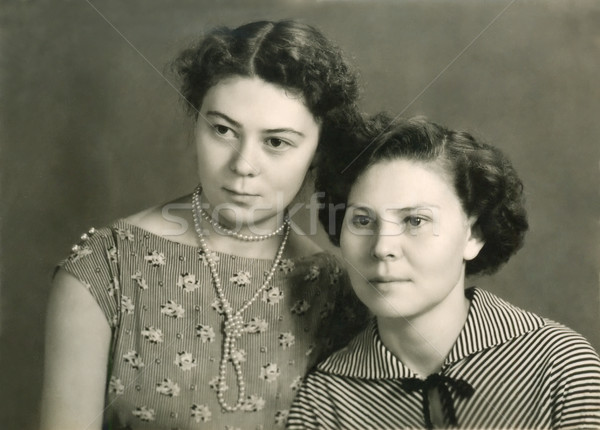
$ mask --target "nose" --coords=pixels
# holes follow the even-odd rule
[[[253,145],[251,139],[242,139],[239,145],[232,148],[231,159],[229,166],[231,171],[240,176],[247,176],[252,177],[257,175],[260,173],[259,164],[259,153],[258,155],[259,148],[257,145]]]
[[[398,232],[380,228],[379,231],[375,232],[373,238],[371,249],[371,256],[377,260],[386,261],[391,261],[401,257],[402,256],[401,243],[401,236]]]

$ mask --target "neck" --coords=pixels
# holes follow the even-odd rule
[[[396,318],[377,317],[377,323],[380,336],[385,346],[408,367],[418,375],[424,377],[439,371],[462,329],[466,320],[470,303],[464,294],[464,284],[460,282],[444,301],[425,313],[414,317]]]
[[[242,224],[238,225],[230,222],[224,217],[219,218],[211,216],[211,211],[203,208],[200,211],[200,217],[210,225],[212,230],[219,234],[236,238],[243,241],[261,241],[276,235],[280,234],[283,230],[287,221],[287,216],[282,212],[263,220],[252,220],[251,224]]]
[[[233,237],[225,235],[221,232],[217,231],[211,226],[207,222],[203,222],[202,225],[204,238],[208,247],[212,251],[216,251],[248,258],[267,259],[274,259],[282,239],[282,235],[277,235],[263,241],[253,242],[242,241]]]
[[[277,252],[284,231],[289,223],[283,214],[277,214],[263,221],[240,226],[223,225],[221,220],[213,218],[211,211],[202,206],[201,199],[201,188],[197,187],[192,196],[192,211],[195,229],[206,247],[210,249],[251,258],[273,258]]]

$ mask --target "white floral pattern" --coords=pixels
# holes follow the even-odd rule
[[[134,312],[135,307],[131,299],[124,295],[121,298],[121,307],[123,311],[127,314],[133,314]]]
[[[290,389],[293,391],[297,391],[300,387],[303,381],[303,377],[301,376],[297,376],[292,382],[290,385]]]
[[[82,258],[89,255],[93,253],[92,249],[87,245],[79,246],[81,245],[75,245],[72,250],[72,252],[69,258],[71,262],[76,262]]]
[[[265,399],[260,396],[254,394],[247,397],[247,398],[241,406],[241,410],[248,412],[254,412],[262,410],[265,406]]]
[[[282,259],[280,263],[280,268],[279,266],[280,271],[281,271],[286,274],[290,273],[294,270],[295,266],[294,260],[290,259]]]
[[[123,355],[124,360],[131,365],[132,368],[137,369],[144,367],[144,364],[141,358],[138,353],[134,350],[130,350],[130,351]]]
[[[110,379],[108,391],[115,394],[116,395],[121,395],[125,392],[125,387],[121,380],[113,375]]]
[[[198,250],[199,259],[203,264],[204,266],[208,266],[209,264],[208,260],[202,251],[201,249],[199,252]],[[220,258],[216,252],[210,251],[209,253],[212,260],[215,264],[219,263],[220,259]]]
[[[244,331],[248,333],[263,333],[267,331],[269,324],[265,319],[256,317],[244,324]]]
[[[215,334],[214,330],[211,326],[207,325],[198,324],[196,327],[196,334],[198,338],[199,336],[202,342],[202,343],[211,342],[213,342],[215,338]]]
[[[260,371],[260,377],[270,383],[276,381],[278,377],[279,377],[281,373],[279,367],[274,363],[268,363],[263,365]]]
[[[209,386],[212,390],[217,391],[219,387],[219,376],[214,376],[209,382]],[[227,391],[229,388],[227,384],[226,383],[223,387],[223,391]]]
[[[239,287],[245,287],[249,285],[250,285],[252,276],[249,272],[245,271],[240,271],[236,273],[228,280],[231,282],[235,285]]]
[[[262,301],[267,303],[273,305],[277,304],[283,299],[284,295],[283,291],[280,290],[279,287],[273,287],[263,292]]]
[[[178,384],[170,379],[166,377],[164,380],[156,384],[156,391],[160,394],[169,397],[174,397],[179,396],[180,392],[180,388]]]
[[[276,425],[283,426],[286,422],[287,418],[289,414],[289,410],[285,409],[287,410],[280,410],[276,411],[275,416],[275,421]]]
[[[115,338],[115,351],[107,388],[108,407],[112,416],[129,416],[133,427],[140,427],[143,419],[153,428],[187,428],[195,419],[200,426],[234,430],[240,425],[232,420],[233,414],[223,413],[217,402],[216,394],[223,337],[223,311],[212,284],[202,281],[210,278],[206,259],[193,246],[180,246],[134,226],[119,222],[112,230],[102,229],[89,234],[71,253],[77,261],[66,259],[63,266],[83,283],[100,305],[112,327]],[[227,403],[234,403],[238,392],[233,362],[241,363],[246,385],[246,396],[241,408],[245,413],[244,428],[279,428],[285,420],[288,406],[301,383],[303,373],[316,359],[313,341],[320,315],[329,314],[334,288],[330,286],[341,275],[332,258],[322,253],[315,256],[282,260],[270,284],[242,314],[243,328],[239,341],[227,364]],[[235,311],[250,300],[260,284],[270,269],[268,261],[210,252],[224,286],[225,294]]]
[[[291,308],[291,313],[300,316],[304,315],[310,308],[310,304],[305,299],[301,299],[301,300],[296,301],[292,307]]]
[[[336,265],[333,269],[331,273],[331,278],[330,285],[336,285],[339,280],[342,274],[342,269],[338,266]]]
[[[178,281],[176,285],[181,288],[186,292],[192,292],[199,288],[199,282],[194,274],[191,274],[186,272],[179,275]]]
[[[154,344],[162,343],[164,338],[164,336],[162,330],[153,326],[146,326],[145,329],[141,331],[142,336],[151,343]]]
[[[161,305],[161,313],[168,317],[175,318],[183,318],[184,314],[184,309],[182,305],[178,304],[172,300],[168,300],[167,303]]]
[[[279,342],[279,344],[283,349],[287,349],[295,344],[295,336],[290,332],[286,332],[284,333],[280,333],[278,338]]]
[[[144,258],[152,267],[156,267],[163,266],[166,264],[165,255],[161,252],[155,250],[151,252],[146,256]]]
[[[331,315],[335,308],[335,303],[331,302],[325,302],[322,307],[320,313],[320,318],[323,319]]]
[[[215,298],[211,304],[211,308],[213,309],[220,315],[224,314],[224,312],[222,304],[219,300],[220,299]]]
[[[119,290],[119,282],[117,278],[113,278],[109,281],[108,285],[107,290],[110,297],[117,295],[117,290]]]
[[[148,289],[148,285],[146,281],[142,276],[142,275],[141,271],[136,271],[131,277],[136,283],[139,287],[139,288],[143,290],[147,290]]]
[[[133,241],[134,240],[134,236],[131,231],[130,229],[114,228],[115,231],[121,240]]]
[[[209,408],[205,405],[193,404],[191,407],[191,417],[195,419],[196,422],[207,422],[211,420],[212,414]]]
[[[107,255],[108,259],[112,262],[117,262],[118,260],[118,252],[115,246],[111,247],[107,250]]]
[[[156,417],[155,410],[147,407],[146,405],[138,407],[136,409],[132,411],[132,414],[138,418],[142,421],[146,422],[150,422],[155,421]]]
[[[234,362],[241,363],[246,361],[246,357],[247,355],[245,350],[243,349],[235,349],[231,354],[230,361]]]
[[[192,354],[188,352],[182,351],[183,352],[178,352],[174,363],[175,364],[185,371],[188,371],[192,369],[197,366],[196,359],[192,355]]]
[[[314,265],[312,266],[311,266],[307,274],[305,275],[304,280],[307,281],[312,282],[316,281],[319,277],[320,273],[320,269],[318,266]]]

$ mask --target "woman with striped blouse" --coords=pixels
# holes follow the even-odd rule
[[[508,159],[496,148],[479,142],[466,132],[456,132],[421,119],[393,121],[380,116],[345,160],[337,156],[323,163],[319,174],[320,189],[326,190],[325,207],[321,215],[333,242],[339,244],[357,297],[367,306],[375,318],[349,345],[333,354],[308,375],[293,404],[287,424],[290,429],[495,428],[600,428],[600,359],[584,337],[558,323],[520,309],[479,288],[465,288],[465,275],[492,273],[521,247],[528,226],[523,201],[522,184]],[[329,213],[343,202],[345,210]]]

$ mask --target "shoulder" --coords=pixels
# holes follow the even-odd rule
[[[538,354],[544,351],[551,354],[560,354],[567,350],[571,350],[581,348],[593,350],[590,344],[583,336],[566,326],[552,320],[522,309],[504,300],[485,290],[477,288],[471,288],[466,292],[472,301],[471,319],[467,323],[483,326],[493,325],[493,329],[484,327],[486,336],[494,338],[491,343],[503,344],[511,341],[530,348],[535,348]],[[494,334],[499,331],[503,334]],[[480,332],[483,327],[479,327]]]
[[[153,234],[175,242],[195,246],[197,242],[193,224],[193,219],[191,215],[191,195],[187,195],[144,210],[129,216],[122,220],[126,223],[132,225],[147,231]]]
[[[105,257],[105,253],[115,249],[115,242],[113,234],[113,227],[108,227],[96,228],[92,227],[81,235],[78,242],[72,246],[70,254],[60,265],[66,265],[75,263],[81,260],[94,260]]]
[[[552,346],[551,350],[554,356],[566,358],[571,357],[577,360],[587,357],[595,361],[600,365],[600,361],[597,353],[586,338],[579,333],[562,324],[546,318],[544,318],[545,325],[536,332],[537,337],[547,340]]]
[[[369,378],[382,373],[384,369],[379,366],[382,352],[383,351],[377,337],[375,320],[370,319],[365,327],[360,331],[343,347],[334,352],[328,357],[317,365],[317,370],[321,373],[335,375],[339,377],[364,378]]]
[[[299,281],[303,284],[307,283],[324,286],[331,286],[340,284],[339,280],[344,278],[344,271],[339,261],[335,255],[317,248],[312,253],[300,256],[284,258],[281,263],[283,271],[289,273],[288,278]]]
[[[286,251],[286,255],[288,258],[297,259],[306,258],[323,252],[323,249],[314,241],[309,236],[300,233],[292,229],[288,242]]]

